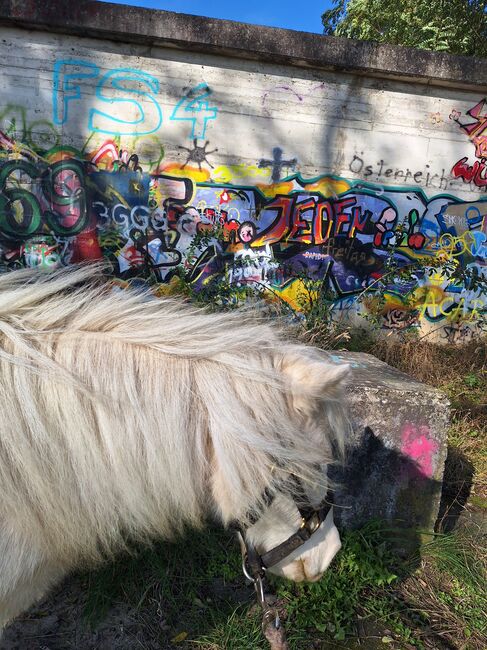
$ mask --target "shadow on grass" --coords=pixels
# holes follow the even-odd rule
[[[0,644],[0,650],[38,650],[42,647],[52,650],[79,648],[86,650],[154,650],[158,648],[202,648],[206,650],[268,650],[260,631],[260,616],[254,604],[253,590],[242,577],[239,548],[233,535],[220,529],[211,528],[202,532],[191,531],[175,543],[159,542],[149,549],[141,548],[98,570],[75,576],[51,597],[11,627],[18,630],[14,642],[13,631],[7,631],[7,644]],[[360,639],[360,648],[372,648],[377,640],[392,638],[389,648],[423,647],[412,645],[414,634],[428,627],[428,620],[410,612],[407,599],[398,596],[398,587],[412,576],[421,563],[420,547],[425,538],[418,530],[424,522],[431,521],[441,486],[422,475],[410,458],[387,447],[367,428],[357,445],[349,451],[347,468],[335,471],[333,479],[342,484],[336,495],[336,513],[349,530],[342,531],[343,548],[321,581],[315,584],[298,585],[276,579],[272,584],[292,649],[353,647],[353,637]],[[461,462],[467,493],[471,478],[471,466]],[[373,497],[384,493],[384,481],[392,485],[391,501]],[[403,519],[398,522],[392,515],[398,511],[397,503]],[[46,627],[46,612],[55,621]],[[444,503],[452,503],[444,490]]]
[[[141,549],[135,556],[127,556],[122,560],[87,575],[87,596],[84,612],[85,623],[94,629],[107,617],[114,602],[121,601],[127,602],[139,613],[141,625],[146,628],[147,634],[155,636],[162,647],[185,646],[188,639],[195,639],[213,629],[226,627],[230,630],[233,619],[240,613],[249,619],[250,625],[241,629],[240,634],[252,636],[252,630],[259,632],[257,617],[248,617],[247,610],[253,603],[253,590],[246,585],[242,576],[240,554],[233,535],[218,528],[211,528],[201,532],[191,531],[175,543],[159,542],[149,549]]]
[[[408,642],[412,634],[410,623],[421,626],[422,620],[406,620],[397,612],[408,607],[393,592],[392,586],[414,574],[421,561],[420,547],[425,540],[424,530],[431,529],[441,490],[441,484],[424,476],[410,458],[386,446],[370,429],[366,429],[357,444],[349,450],[347,468],[335,468],[332,479],[341,485],[336,494],[338,520],[342,520],[348,530],[343,531],[343,549],[319,584],[302,585],[276,580],[271,581],[285,623],[292,648],[339,647],[347,635],[369,634],[373,619],[386,620],[401,638]],[[158,637],[165,642],[221,650],[254,650],[267,647],[260,634],[258,613],[253,606],[253,593],[241,576],[239,555],[234,539],[224,531],[211,529],[205,533],[195,534],[176,544],[159,544],[151,551],[145,551],[122,571],[116,565],[92,575],[87,608],[89,621],[102,611],[108,585],[115,575],[119,581],[116,592],[112,591],[110,599],[130,599],[139,609],[150,602],[158,604],[159,625],[167,630]],[[390,499],[374,499],[374,495],[384,495],[384,483],[391,485]],[[341,647],[352,647],[350,639]],[[365,600],[368,604],[366,612],[363,607]]]
[[[474,476],[474,467],[472,463],[461,451],[458,447],[449,445],[447,456],[445,463],[444,478],[440,507],[436,529],[442,532],[451,532],[456,527],[459,518],[464,510],[469,499]]]

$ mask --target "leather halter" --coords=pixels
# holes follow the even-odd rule
[[[302,519],[300,528],[283,542],[260,556],[254,545],[249,542],[246,535],[247,529],[259,520],[261,513],[256,517],[254,512],[249,512],[245,518],[246,525],[234,520],[229,526],[239,532],[245,549],[242,553],[243,557],[242,568],[245,576],[253,583],[258,603],[262,609],[262,628],[265,635],[269,640],[268,631],[274,629],[273,634],[278,633],[284,635],[277,608],[268,604],[264,587],[265,571],[283,560],[310,539],[326,518],[333,505],[333,497],[330,489],[317,509],[312,506],[298,477],[290,475],[295,487],[295,495],[299,497],[299,501],[295,500],[296,505],[301,515]],[[276,495],[266,489],[262,496],[262,501],[268,508],[272,503]]]
[[[239,522],[232,522],[229,526],[240,533],[245,549],[243,561],[243,571],[249,579],[255,581],[258,577],[262,578],[266,570],[276,565],[306,543],[319,528],[327,516],[333,505],[333,495],[329,489],[324,499],[316,509],[311,505],[299,479],[293,475],[293,481],[300,498],[296,504],[302,519],[300,528],[279,545],[260,555],[254,546],[248,540],[246,534],[248,528],[256,523],[261,518],[251,514],[245,519],[249,522],[246,526]],[[275,496],[266,490],[263,495],[263,501],[266,506],[270,506]]]

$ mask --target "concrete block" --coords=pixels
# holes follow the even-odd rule
[[[400,527],[432,530],[439,512],[443,474],[447,451],[447,436],[449,421],[449,403],[444,393],[431,386],[420,383],[368,354],[339,352],[335,354],[329,353],[332,361],[351,364],[352,372],[347,391],[350,431],[347,446],[347,462],[345,468],[334,471],[331,477],[339,483],[335,497],[337,518],[345,528],[356,528],[375,518],[384,520]]]

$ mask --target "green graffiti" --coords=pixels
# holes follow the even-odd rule
[[[37,198],[28,190],[20,186],[20,181],[12,175],[19,172],[26,174],[32,181],[37,177],[37,171],[35,166],[26,160],[15,160],[5,164],[0,171],[0,230],[13,236],[28,236],[36,232],[41,223],[41,209]],[[18,187],[6,187],[9,182]]]

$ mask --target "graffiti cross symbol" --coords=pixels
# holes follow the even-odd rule
[[[289,167],[294,170],[297,163],[297,159],[295,158],[288,160],[283,160],[282,156],[283,150],[279,147],[275,147],[272,152],[273,154],[273,160],[260,159],[259,163],[257,167],[262,168],[272,167],[272,173],[271,178],[273,182],[277,182],[280,180],[281,174],[283,167]]]

